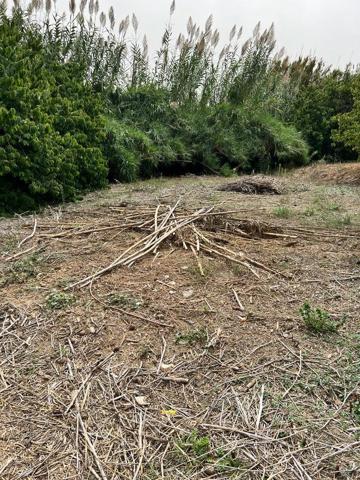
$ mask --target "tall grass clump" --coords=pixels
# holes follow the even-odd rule
[[[16,1],[11,9],[2,1],[0,8],[0,209],[3,213],[35,208],[43,203],[73,200],[83,191],[103,187],[110,181],[128,181],[160,174],[249,172],[304,165],[310,158],[352,156],[357,147],[353,140],[359,118],[352,111],[357,90],[352,83],[357,74],[349,68],[345,72],[333,71],[314,59],[307,58],[292,62],[276,46],[273,24],[264,30],[258,22],[250,38],[244,40],[242,27],[234,25],[225,44],[220,47],[220,36],[211,14],[203,27],[189,17],[185,32],[175,37],[172,26],[176,9],[174,0],[170,7],[170,19],[155,57],[150,55],[146,35],[141,35],[138,18],[133,14],[118,20],[112,7],[107,12],[101,11],[98,0],[69,1],[69,13],[59,16],[53,3],[34,0],[24,9]]]

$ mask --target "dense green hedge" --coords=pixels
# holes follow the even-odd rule
[[[105,135],[105,130],[101,117],[103,107],[101,100],[83,80],[83,75],[78,66],[71,62],[61,63],[47,52],[40,33],[34,28],[29,28],[20,14],[15,14],[13,18],[3,18],[0,24],[0,211],[27,210],[45,202],[73,200],[81,190],[102,187],[107,183],[108,166],[102,151]]]

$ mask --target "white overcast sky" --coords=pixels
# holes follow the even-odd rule
[[[185,31],[186,22],[190,14],[196,23],[203,26],[210,13],[214,14],[214,24],[221,33],[220,44],[227,42],[229,32],[234,24],[244,26],[244,41],[259,19],[264,28],[274,22],[278,48],[284,46],[291,57],[301,55],[312,54],[323,58],[326,62],[336,66],[343,66],[350,62],[360,64],[360,0],[177,0],[173,23],[175,32]],[[159,46],[159,40],[168,21],[171,0],[99,0],[101,10],[106,13],[112,4],[115,10],[117,22],[128,14],[135,12],[139,21],[139,37],[146,33],[149,41],[150,52]],[[58,11],[68,0],[57,0]]]

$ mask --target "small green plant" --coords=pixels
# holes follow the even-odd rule
[[[186,436],[177,444],[182,450],[192,454],[193,456],[198,457],[205,457],[202,459],[206,460],[207,453],[210,451],[210,441],[209,437],[205,436],[200,436],[198,432],[195,430],[190,433],[190,435]]]
[[[333,218],[330,218],[327,223],[331,226],[337,228],[342,228],[340,227],[351,225],[352,221],[351,216],[348,214],[346,214],[342,216],[337,216]]]
[[[221,166],[220,171],[219,170],[220,175],[221,175],[225,177],[230,177],[234,176],[234,171],[227,163]]]
[[[140,350],[138,354],[138,355],[141,360],[145,360],[149,358],[152,352],[152,350],[150,346],[148,345],[143,345]]]
[[[317,333],[333,333],[338,331],[340,324],[332,320],[331,319],[329,313],[319,308],[312,308],[306,301],[300,310],[300,314],[308,330]]]
[[[127,308],[132,309],[130,310],[135,310],[142,306],[142,301],[127,294],[123,293],[121,293],[113,292],[108,295],[108,300],[109,304],[116,306]]]
[[[9,284],[18,283],[22,283],[31,278],[35,277],[38,273],[38,266],[40,262],[40,258],[35,254],[29,256],[19,260],[13,263],[10,267],[5,269],[2,275],[0,282],[0,286],[5,286]]]
[[[206,330],[203,328],[199,329],[197,329],[191,330],[186,333],[177,333],[176,336],[175,341],[177,344],[184,345],[190,345],[192,346],[196,344],[203,344],[203,345],[207,342],[208,336]]]
[[[338,204],[331,202],[329,202],[327,206],[328,210],[331,211],[339,211],[341,208],[342,207]]]
[[[52,310],[59,310],[67,307],[74,303],[75,299],[74,299],[73,295],[62,292],[55,291],[50,293],[47,297],[46,302],[47,307]]]
[[[273,212],[274,212],[274,215],[280,218],[286,218],[286,219],[290,217],[292,212],[291,211],[288,207],[284,206],[280,206],[280,207],[275,208]]]
[[[315,215],[315,209],[310,207],[307,207],[304,211],[304,216],[309,217],[311,217]]]

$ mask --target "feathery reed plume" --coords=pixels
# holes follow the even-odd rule
[[[125,25],[125,21],[124,19],[120,21],[118,29],[118,33],[121,37],[121,35],[124,31]]]
[[[170,7],[170,16],[172,16],[174,14],[176,6],[175,0],[173,0]]]
[[[106,14],[103,12],[101,12],[99,20],[100,20],[100,24],[103,29],[106,25]]]
[[[249,38],[243,45],[241,51],[241,55],[244,56],[246,52],[247,52],[249,47],[251,43],[251,39]]]
[[[206,43],[205,40],[205,36],[202,36],[201,40],[198,43],[196,47],[198,54],[200,55],[204,52]]]
[[[243,26],[241,26],[238,31],[237,38],[237,40],[239,40],[243,32]]]
[[[124,21],[124,34],[126,34],[130,25],[130,17],[128,14]]]
[[[99,1],[97,0],[95,2],[94,13],[95,11],[95,15],[96,17],[99,11]]]
[[[187,23],[187,31],[189,36],[191,35],[193,28],[193,21],[191,16],[190,16]]]
[[[280,59],[284,56],[285,52],[285,48],[283,46],[277,54],[279,59]]]
[[[76,4],[75,0],[69,0],[69,8],[71,15],[74,15],[75,14]]]
[[[225,55],[226,53],[226,47],[224,46],[221,51],[219,55],[219,61],[221,61]]]
[[[183,34],[180,33],[177,39],[176,44],[176,49],[181,49],[184,43],[185,39],[183,35]]]
[[[52,0],[45,0],[45,10],[47,15],[49,16],[50,12],[51,12],[52,4]]]
[[[143,48],[143,56],[145,59],[148,55],[148,43],[146,33],[143,38],[142,44]]]
[[[211,41],[211,46],[215,48],[218,44],[220,38],[220,34],[219,34],[218,30],[215,30],[212,36]]]
[[[236,31],[236,25],[234,25],[231,30],[229,36],[229,40],[231,43],[234,37],[235,37]]]
[[[260,32],[261,24],[260,20],[256,25],[253,31],[253,36],[254,38],[258,37],[258,36]]]
[[[211,30],[213,22],[213,16],[211,13],[207,20],[205,24],[205,32],[209,32]]]
[[[25,13],[27,17],[31,17],[32,14],[34,10],[33,4],[32,0],[28,5],[25,11]],[[4,1],[0,2],[0,14],[6,12],[6,8],[3,7],[3,2]]]
[[[95,4],[94,5],[94,0],[89,0],[88,9],[90,16],[92,16],[94,12],[94,8]]]
[[[134,12],[132,15],[132,24],[135,34],[137,33],[139,24],[138,21],[137,17],[136,16]]]
[[[115,25],[115,17],[114,10],[113,6],[110,6],[110,8],[108,14],[110,25],[111,30],[113,30]]]
[[[79,10],[82,15],[83,13],[87,3],[87,0],[81,0],[80,3]]]

